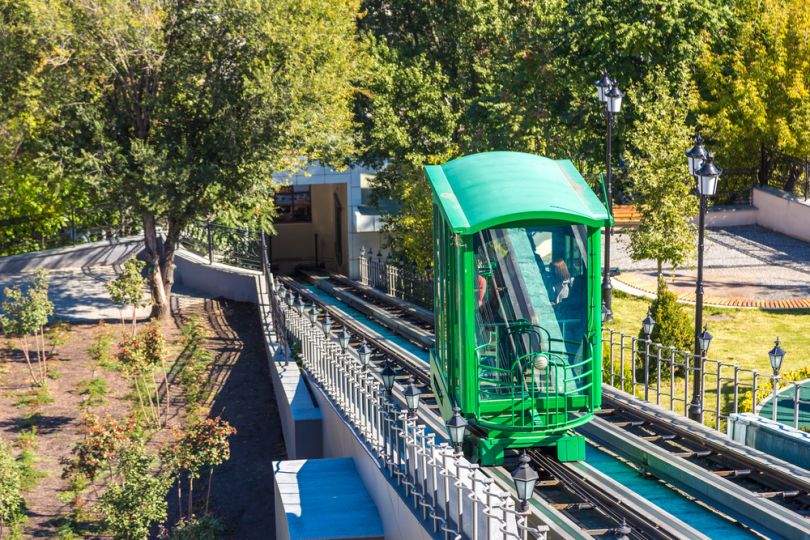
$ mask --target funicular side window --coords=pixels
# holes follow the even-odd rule
[[[507,390],[514,393],[514,385],[536,387],[533,377],[545,377],[543,384],[547,392],[550,388],[558,394],[574,391],[585,383],[581,373],[586,368],[590,354],[587,348],[588,286],[587,265],[587,228],[581,224],[490,229],[476,234],[474,238],[475,265],[476,345],[482,398],[498,398]]]

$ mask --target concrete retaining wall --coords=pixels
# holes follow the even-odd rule
[[[210,264],[208,260],[182,248],[176,252],[175,261],[175,282],[184,286],[207,293],[213,297],[221,297],[236,301],[258,303],[257,290],[257,280],[261,280],[262,272],[238,268],[218,263]]]
[[[734,413],[729,416],[727,430],[728,436],[735,441],[777,457],[802,468],[810,470],[810,434],[771,420],[749,413],[738,414]]]
[[[773,188],[753,188],[753,203],[757,210],[757,223],[764,227],[797,239],[810,242],[810,204],[795,196]]]
[[[43,268],[48,269],[66,269],[99,266],[109,266],[122,263],[133,255],[137,255],[143,251],[143,236],[137,235],[113,240],[107,240],[10,256],[0,258],[0,273],[7,273],[11,274]]]
[[[727,227],[757,224],[758,208],[751,206],[730,206],[726,207],[712,207],[706,216],[706,227]]]

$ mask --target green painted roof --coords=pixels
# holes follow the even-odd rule
[[[443,213],[454,232],[468,234],[513,221],[533,219],[557,219],[572,220],[597,227],[605,226],[610,218],[604,206],[569,160],[555,160],[531,154],[499,151],[475,154],[459,158],[440,165],[425,166],[425,173]]]

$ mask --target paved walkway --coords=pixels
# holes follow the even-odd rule
[[[110,266],[93,266],[95,267],[75,268],[60,270],[49,270],[49,297],[55,308],[54,318],[72,321],[94,321],[105,320],[116,321],[120,320],[120,312],[118,307],[112,303],[104,285],[115,276],[115,268]],[[24,283],[32,277],[29,271],[11,274],[0,273],[0,303],[4,299],[3,290],[7,287],[13,287]],[[149,317],[151,307],[138,309],[138,319]],[[131,308],[126,308],[123,315],[127,318],[131,318]]]
[[[810,308],[810,244],[783,235],[758,226],[739,226],[707,230],[704,269],[704,302],[708,304],[739,307],[759,307],[775,309]],[[614,237],[615,255],[611,264],[621,270],[614,280],[639,291],[654,294],[656,290],[656,265],[654,261],[632,261],[628,254],[629,234],[618,234]],[[695,295],[696,268],[685,267],[676,270],[673,281],[671,268],[664,268],[670,288],[684,301],[694,301]]]

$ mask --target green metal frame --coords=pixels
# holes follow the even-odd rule
[[[531,165],[534,159],[544,160],[541,170],[545,174],[553,171],[546,162],[562,163],[561,172],[574,190],[586,189],[593,200],[587,199],[581,208],[570,208],[572,198],[567,199],[568,209],[553,204],[554,193],[545,192],[544,202],[533,209],[517,199],[512,209],[496,197],[489,202],[501,209],[500,217],[493,216],[491,209],[483,209],[476,214],[485,218],[475,223],[475,212],[469,212],[446,193],[453,188],[439,165],[425,170],[434,192],[433,226],[434,230],[434,301],[436,348],[431,354],[431,380],[443,417],[449,420],[457,404],[474,429],[464,448],[485,466],[501,463],[505,448],[556,446],[559,459],[567,461],[584,459],[584,440],[570,430],[589,421],[601,403],[601,229],[609,220],[609,215],[585,182],[570,182],[572,165],[523,154],[498,152],[496,161],[511,163],[510,158]],[[473,235],[485,228],[583,224],[588,230],[587,277],[588,320],[586,337],[591,354],[576,365],[568,365],[563,353],[551,351],[531,351],[518,358],[510,370],[480,364],[475,329],[475,289],[476,263],[473,251]],[[526,322],[522,327],[515,321],[515,331],[530,332],[544,331]],[[536,192],[539,179],[527,175],[525,182]],[[543,355],[548,365],[538,368],[533,360]],[[568,184],[558,181],[554,189],[564,190]],[[549,381],[555,381],[553,393],[548,390]],[[569,385],[577,381],[575,391],[568,392]],[[562,381],[563,392],[558,392],[558,381]],[[522,381],[518,392],[515,380]],[[479,164],[485,155],[477,155]],[[456,171],[463,180],[464,171]]]

